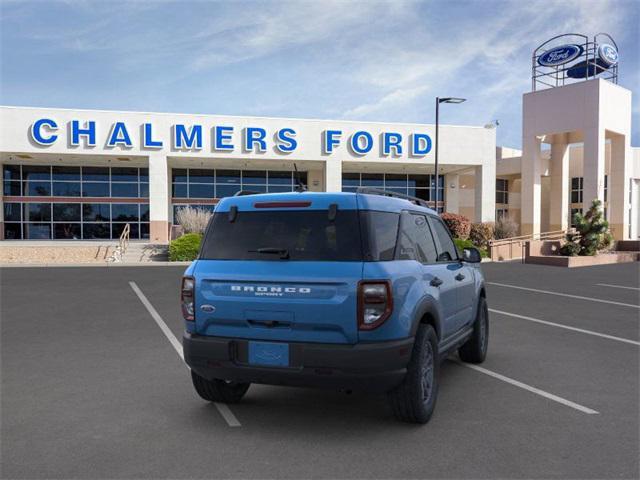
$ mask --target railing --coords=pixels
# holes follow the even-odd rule
[[[107,260],[107,262],[121,262],[124,255],[129,245],[130,239],[130,230],[131,228],[129,223],[127,223],[124,228],[119,238],[118,246],[115,249],[113,253]]]
[[[573,229],[567,230],[559,230],[539,233],[489,241],[490,255],[492,260],[507,260],[525,257],[525,251],[527,243],[533,241],[558,240],[565,238],[568,232],[573,231]]]

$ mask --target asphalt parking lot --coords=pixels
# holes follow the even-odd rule
[[[193,390],[187,369],[170,338],[181,338],[182,324],[177,297],[182,267],[60,268],[8,268],[0,271],[2,373],[1,418],[2,478],[610,478],[639,478],[640,281],[638,263],[574,269],[507,263],[484,265],[491,316],[491,333],[488,360],[477,370],[448,359],[443,366],[439,399],[434,417],[426,427],[397,423],[382,396],[253,385],[242,403],[226,409],[201,401]]]

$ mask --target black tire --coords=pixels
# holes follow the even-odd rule
[[[483,363],[487,354],[489,335],[489,316],[487,303],[485,297],[480,297],[476,319],[474,323],[473,333],[471,337],[459,348],[458,352],[460,357],[464,362],[473,363]]]
[[[394,414],[398,420],[406,422],[423,424],[429,421],[435,408],[437,398],[439,382],[439,369],[440,365],[438,353],[438,344],[436,332],[431,325],[423,324],[419,326],[406,376],[400,385],[388,393],[388,398]]]
[[[200,376],[191,370],[192,381],[195,389],[199,396],[205,400],[213,402],[230,403],[236,403],[240,401],[250,387],[250,383],[241,383],[229,382],[217,379],[209,380]]]

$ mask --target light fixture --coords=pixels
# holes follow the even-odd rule
[[[465,98],[455,97],[445,97],[443,98],[438,98],[438,103],[450,103],[457,104],[465,102],[466,100]]]

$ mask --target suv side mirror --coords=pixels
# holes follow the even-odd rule
[[[481,261],[481,255],[478,249],[474,247],[469,247],[471,248],[464,248],[463,251],[463,261],[470,263],[480,263]]]

